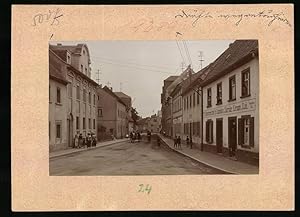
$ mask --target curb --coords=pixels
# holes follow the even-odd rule
[[[117,141],[114,143],[107,144],[105,145],[93,147],[88,149],[86,148],[84,149],[80,149],[77,151],[66,153],[64,153],[57,155],[49,157],[49,159],[51,159],[67,155],[74,154],[81,152],[87,151],[103,147],[107,147],[106,146],[117,144],[125,141],[127,140],[122,140],[124,141]]]
[[[173,148],[159,135],[159,136],[164,143],[172,150],[191,159],[207,166],[223,172],[227,174],[239,175],[238,174],[240,173],[236,173],[231,171],[225,170],[210,164],[205,162],[201,161],[198,159],[183,152]]]

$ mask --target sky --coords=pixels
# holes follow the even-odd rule
[[[182,63],[184,62],[184,69],[191,63],[192,69],[196,72],[200,70],[200,61],[199,52],[202,51],[202,68],[214,61],[234,40],[180,41],[173,40],[171,41],[83,41],[53,42],[56,43],[61,43],[64,45],[74,45],[80,43],[86,43],[88,47],[91,59],[91,65],[92,71],[91,78],[97,82],[98,76],[96,72],[99,70],[99,74],[100,84],[112,87],[114,92],[120,91],[132,97],[133,106],[138,112],[140,116],[145,117],[149,116],[155,113],[161,108],[160,99],[160,95],[162,91],[163,80],[172,75],[179,75],[182,71]]]

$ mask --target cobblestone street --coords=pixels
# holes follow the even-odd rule
[[[144,141],[137,143],[130,143],[129,141],[82,152],[62,156],[50,159],[50,175],[77,175],[82,176],[91,175],[170,175],[205,174],[216,174],[218,171],[190,160],[190,159],[176,153],[165,146],[158,147],[155,142],[149,143]]]

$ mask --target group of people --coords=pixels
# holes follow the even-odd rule
[[[83,137],[81,133],[79,135],[77,134],[75,135],[74,142],[74,148],[83,148],[88,147],[86,148],[95,147],[97,143],[96,135],[93,133],[88,133],[86,137]]]
[[[137,142],[141,141],[141,135],[139,131],[133,131],[131,132],[130,133],[130,142],[132,143],[136,142],[134,141],[137,140]]]
[[[174,141],[174,148],[181,148],[181,137],[179,136],[175,136]],[[186,144],[188,148],[189,146],[192,150],[193,144],[192,139],[191,137],[190,139],[188,135],[186,138]]]
[[[179,136],[175,136],[174,141],[174,148],[180,148],[181,150],[181,137]]]

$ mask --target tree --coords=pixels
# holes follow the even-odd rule
[[[131,115],[134,122],[136,124],[138,119],[139,119],[138,113],[136,109],[137,108],[132,108],[131,111]]]

